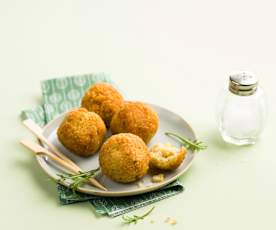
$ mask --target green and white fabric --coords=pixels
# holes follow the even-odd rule
[[[109,76],[103,73],[97,74],[87,74],[75,76],[71,76],[62,78],[52,79],[46,80],[41,82],[41,87],[43,99],[43,104],[30,109],[24,110],[22,113],[22,119],[31,118],[38,124],[42,127],[58,115],[71,109],[80,106],[80,101],[85,91],[93,84],[99,82],[106,82],[114,84],[111,80]]]
[[[34,108],[24,110],[21,115],[23,120],[24,119],[30,118],[42,127],[58,115],[75,107],[80,107],[80,101],[85,91],[93,84],[97,82],[106,82],[114,84],[111,80],[109,76],[104,73],[99,73],[97,74],[89,74],[46,80],[41,82],[41,86],[43,98],[43,104],[32,107]],[[75,194],[69,189],[59,184],[57,186],[58,193],[61,204],[69,204],[77,202],[89,201],[94,207],[97,213],[114,217],[147,205],[177,194],[185,190],[178,180],[157,191],[151,192],[145,194],[128,197],[116,198],[94,196],[80,193]]]

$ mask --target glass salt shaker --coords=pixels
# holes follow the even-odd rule
[[[266,118],[266,101],[264,93],[261,87],[258,86],[258,80],[255,75],[249,72],[235,72],[229,76],[229,86],[223,90],[219,98],[217,109],[217,117],[220,133],[225,141],[237,145],[255,144],[263,129]]]

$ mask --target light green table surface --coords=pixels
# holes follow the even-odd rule
[[[95,216],[92,206],[87,203],[76,204],[68,206],[60,206],[57,199],[55,186],[42,171],[31,154],[17,143],[20,138],[33,138],[22,126],[18,116],[21,110],[41,102],[39,80],[66,75],[102,71],[110,73],[123,91],[135,99],[162,105],[182,115],[194,128],[199,138],[205,141],[209,146],[208,150],[199,154],[191,168],[181,179],[186,188],[185,192],[172,198],[159,202],[151,216],[129,229],[174,229],[243,230],[276,229],[276,140],[275,131],[276,71],[275,62],[276,58],[275,5],[274,1],[197,1],[120,1],[62,1],[56,0],[40,1],[36,0],[14,1],[1,1],[0,3],[0,81],[1,122],[0,143],[1,149],[0,172],[1,193],[0,204],[0,229],[71,229],[120,229],[129,227],[121,225],[121,217],[113,219]],[[228,72],[238,69],[246,69],[254,72],[260,77],[262,85],[266,92],[270,106],[267,126],[262,140],[253,147],[234,147],[223,143],[216,128],[214,109],[219,91],[226,81]],[[178,222],[174,227],[164,223],[166,217],[175,218]],[[139,214],[148,208],[134,212]]]

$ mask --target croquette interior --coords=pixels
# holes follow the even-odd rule
[[[186,148],[182,147],[179,149],[173,146],[169,143],[165,144],[161,143],[156,143],[150,150],[150,158],[151,156],[150,162],[151,166],[160,169],[167,170],[171,170],[175,169],[181,164],[184,159],[187,152]]]

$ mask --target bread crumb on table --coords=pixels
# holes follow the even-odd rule
[[[164,222],[167,223],[170,221],[170,217],[167,217]]]
[[[177,221],[175,219],[171,219],[170,222],[171,225],[173,225],[177,224]]]
[[[172,225],[176,225],[177,223],[178,222],[174,219],[169,217],[167,217],[164,222],[169,224]]]

